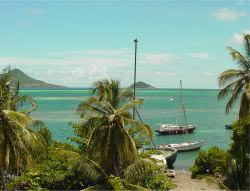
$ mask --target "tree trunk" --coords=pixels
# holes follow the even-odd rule
[[[4,169],[2,167],[0,171],[0,175],[1,187],[0,187],[3,191],[5,189],[6,185],[4,173]]]

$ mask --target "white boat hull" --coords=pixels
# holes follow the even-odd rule
[[[188,142],[180,143],[176,144],[160,145],[159,148],[163,148],[164,146],[167,147],[171,147],[177,149],[179,151],[184,151],[195,150],[201,148],[204,142],[203,139],[202,141]]]

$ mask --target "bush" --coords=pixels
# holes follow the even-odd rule
[[[13,190],[23,190],[52,189],[57,190],[82,189],[89,186],[94,184],[84,177],[84,173],[81,172],[81,168],[75,165],[81,155],[75,152],[52,147],[49,149],[49,154],[47,159],[39,162],[33,167],[24,172],[21,177],[18,178],[12,182],[8,185],[8,189]]]
[[[145,185],[145,187],[151,189],[160,191],[169,190],[175,188],[176,186],[172,181],[170,178],[169,179],[165,173],[156,173],[155,176],[154,176],[148,180],[147,181]]]
[[[230,170],[229,174],[232,178],[235,183],[233,189],[240,189],[249,190],[250,184],[249,185],[250,173],[250,165],[249,167],[250,161],[250,117],[246,117],[237,121],[232,125],[233,133],[231,146],[229,151],[231,159],[231,164],[229,170]]]
[[[213,174],[215,173],[226,174],[228,167],[229,156],[227,152],[226,151],[215,146],[214,147],[210,147],[207,152],[202,150],[203,151],[200,151],[198,156],[195,160],[195,162],[191,169],[193,179],[196,175],[203,174]]]
[[[46,142],[49,147],[52,141],[52,134],[50,130],[46,127],[42,127],[36,132],[39,134],[43,137]]]

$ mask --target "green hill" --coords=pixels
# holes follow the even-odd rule
[[[58,85],[51,84],[44,82],[40,80],[37,80],[29,76],[20,70],[18,69],[14,69],[10,72],[12,72],[12,75],[11,86],[15,86],[19,80],[20,84],[20,88],[66,88],[66,87]]]
[[[135,85],[135,87],[141,89],[156,89],[156,88],[144,82],[138,81],[140,82],[136,82]],[[134,86],[134,84],[133,84],[128,87],[129,88],[133,88]]]

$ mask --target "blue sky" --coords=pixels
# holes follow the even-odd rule
[[[177,87],[181,78],[185,88],[217,88],[217,77],[222,71],[236,66],[227,52],[226,46],[231,46],[237,49],[241,50],[242,33],[250,33],[250,1],[245,0],[225,1],[206,0],[192,1],[107,1],[0,1],[0,70],[9,65],[13,68],[19,68],[29,75],[36,78],[47,82],[76,87],[89,87],[96,80],[106,78],[113,78],[121,80],[123,87],[133,83],[134,45],[133,40],[138,37],[138,58],[137,77],[138,81],[144,81],[158,87],[172,88]]]

